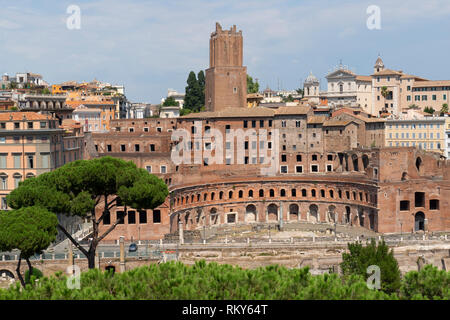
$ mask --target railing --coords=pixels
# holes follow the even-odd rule
[[[336,237],[333,235],[317,237],[316,236],[302,237],[285,237],[281,238],[277,237],[257,238],[226,238],[212,241],[204,239],[184,240],[184,244],[180,245],[178,240],[156,240],[148,241],[144,244],[138,244],[138,250],[133,252],[125,249],[125,257],[132,257],[140,259],[144,258],[162,261],[178,260],[180,249],[184,249],[204,247],[222,247],[220,248],[233,247],[277,247],[281,246],[286,247],[298,245],[329,244],[344,244],[360,241],[364,242],[373,239],[379,241],[383,239],[389,246],[431,244],[450,243],[450,236],[446,234],[442,235],[427,235],[407,234],[403,235],[393,235],[370,237]],[[64,252],[59,252],[51,253],[45,252],[45,253],[31,257],[30,260],[68,260],[68,253]],[[119,246],[115,245],[111,250],[106,250],[100,246],[98,252],[99,259],[114,258],[120,258],[120,253]],[[19,257],[19,253],[0,253],[0,262],[11,261],[17,261]],[[84,255],[77,250],[74,250],[74,259],[87,259]],[[130,242],[127,242],[126,249]]]

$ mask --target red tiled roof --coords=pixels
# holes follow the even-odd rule
[[[46,119],[57,120],[49,115],[37,114],[39,113],[33,112],[4,112],[0,113],[0,121],[10,121],[29,120],[48,120]]]

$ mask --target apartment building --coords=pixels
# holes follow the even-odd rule
[[[446,152],[446,130],[450,125],[450,117],[425,117],[421,119],[400,120],[402,119],[386,119],[386,130],[385,136],[386,142],[386,146],[394,147],[398,146],[407,147],[417,147],[424,150],[438,152],[444,155],[448,155]]]
[[[67,162],[82,159],[84,143],[83,138],[82,131],[70,126],[60,127],[56,118],[52,118],[48,115],[44,115],[32,112],[6,112],[0,114],[0,209],[7,210],[6,198],[7,194],[17,187],[20,182],[26,179],[55,169],[63,165]]]

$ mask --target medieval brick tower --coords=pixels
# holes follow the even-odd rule
[[[242,31],[237,32],[235,24],[230,30],[223,30],[219,23],[216,23],[216,30],[211,34],[210,43],[210,68],[206,70],[205,107],[207,111],[218,111],[228,107],[246,107],[247,86],[246,81],[247,68],[243,66],[243,42]]]

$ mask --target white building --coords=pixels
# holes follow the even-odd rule
[[[47,82],[43,80],[42,75],[28,72],[26,73],[16,73],[16,83],[18,84],[19,88],[23,88],[26,84],[32,84],[38,86],[48,86]]]
[[[89,108],[84,105],[79,105],[72,113],[72,120],[79,121],[83,128],[84,132],[103,132],[101,124],[101,114],[102,110],[99,108]]]
[[[346,67],[341,64],[332,72],[326,76],[327,82],[328,82],[327,87],[326,97],[328,101],[328,105],[333,107],[343,105],[354,107],[361,107],[365,112],[370,113],[372,100],[372,78],[368,76],[357,75]]]
[[[160,112],[160,118],[176,118],[180,116],[180,110],[181,108],[177,106],[162,106]]]
[[[177,102],[178,102],[180,108],[183,108],[185,95],[184,93],[178,93],[176,90],[172,89],[168,89],[168,92],[167,97],[171,97]],[[164,103],[165,99],[164,97],[161,101],[161,104]]]
[[[262,93],[264,98],[263,99],[261,102],[262,104],[267,103],[278,103],[282,102],[282,97],[277,94],[278,93],[274,91],[267,87]]]
[[[320,85],[319,81],[310,71],[310,75],[306,78],[303,88],[304,92],[304,98],[306,98],[312,103],[319,104],[319,100],[320,88],[319,90]]]

